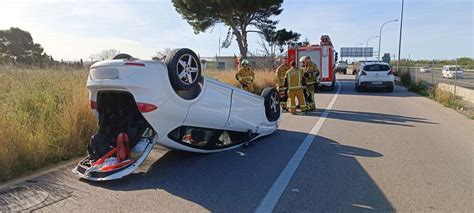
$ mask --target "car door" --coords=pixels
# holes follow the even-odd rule
[[[230,87],[223,84],[215,80],[211,79],[206,79],[204,84],[204,89],[201,96],[198,101],[191,104],[188,110],[184,125],[190,126],[207,128],[214,129],[222,129],[225,125],[229,117],[231,105],[232,90]]]

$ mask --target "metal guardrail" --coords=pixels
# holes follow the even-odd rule
[[[401,81],[400,77],[396,76],[394,76],[394,80],[397,82],[400,82]]]

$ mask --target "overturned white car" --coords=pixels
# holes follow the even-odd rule
[[[198,57],[192,50],[184,48],[175,50],[168,55],[164,62],[135,59],[125,54],[120,54],[112,60],[101,61],[91,66],[87,86],[90,93],[91,107],[98,117],[99,130],[91,139],[88,149],[89,155],[81,161],[73,171],[82,178],[99,181],[117,179],[134,172],[151,151],[154,143],[168,148],[201,153],[219,152],[239,146],[244,143],[272,133],[277,129],[281,114],[277,91],[273,88],[266,88],[260,96],[212,79],[201,76],[201,64]]]

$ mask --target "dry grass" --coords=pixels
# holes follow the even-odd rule
[[[268,87],[272,87],[276,84],[276,79],[274,71],[270,70],[256,70],[255,73],[254,87],[256,95],[257,94],[261,94],[264,88]],[[211,71],[207,71],[203,72],[203,75],[206,76],[214,78],[226,83],[240,88],[239,82],[235,79],[235,75],[236,71],[217,71],[209,70]]]
[[[434,100],[442,104],[447,107],[457,110],[458,110],[464,107],[465,104],[464,103],[461,98],[456,96],[452,93],[444,90],[440,88],[436,87],[437,88],[433,88],[432,95],[431,95]]]
[[[89,109],[88,102],[88,95],[85,85],[85,81],[87,77],[87,71],[83,70],[70,71],[50,70],[27,70],[4,67],[0,67],[0,182],[21,174],[27,173],[56,162],[80,155],[85,153],[85,146],[96,127],[96,121]]]

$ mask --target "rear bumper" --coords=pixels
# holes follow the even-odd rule
[[[379,82],[375,81],[370,81],[365,82],[360,82],[358,86],[361,88],[387,88],[392,87],[394,86],[394,82],[390,81],[383,81]]]

